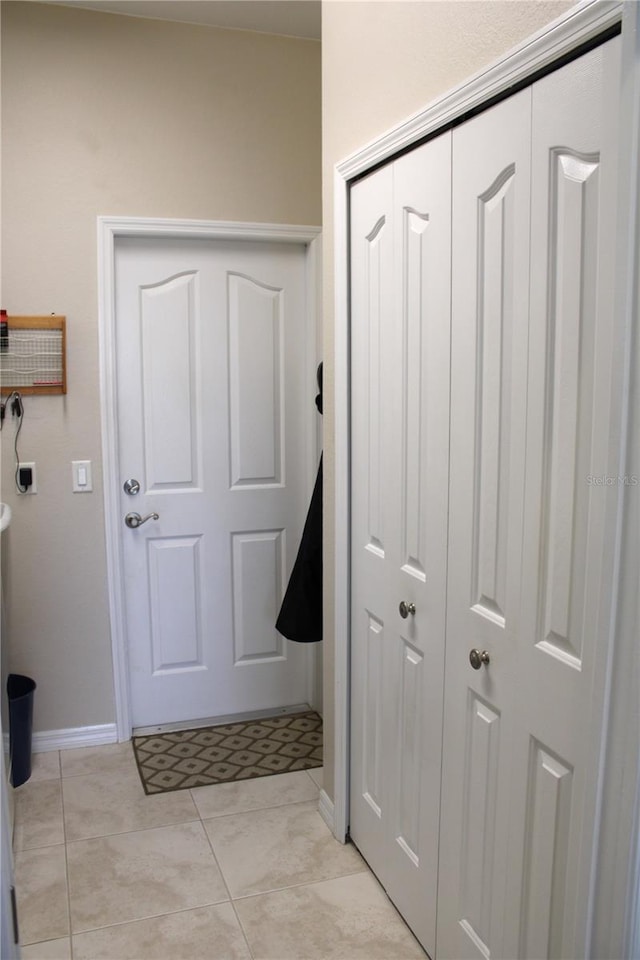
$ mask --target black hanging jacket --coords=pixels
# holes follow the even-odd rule
[[[323,470],[321,457],[317,476],[297,556],[276,624],[276,629],[290,640],[303,643],[321,641],[323,624],[322,611],[322,510]],[[316,398],[316,405],[322,414],[322,363],[317,374],[320,393]]]

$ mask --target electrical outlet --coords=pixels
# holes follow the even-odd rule
[[[35,462],[24,462],[20,461],[18,465],[18,470],[21,468],[30,468],[32,472],[32,483],[26,491],[20,491],[25,495],[37,494],[36,470],[36,466]]]

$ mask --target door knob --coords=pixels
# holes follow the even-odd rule
[[[474,648],[469,652],[469,661],[473,669],[478,670],[481,668],[482,664],[489,665],[490,661],[490,656],[487,650],[480,651]]]
[[[415,615],[416,607],[414,603],[408,603],[404,600],[399,603],[399,611],[400,615],[404,620],[410,615],[408,614]]]
[[[137,528],[151,519],[155,520],[159,519],[159,514],[154,512],[143,518],[138,512],[131,512],[126,515],[124,519],[125,524],[128,528],[135,529]]]
[[[140,489],[140,483],[134,477],[125,481],[123,485],[124,492],[129,495],[135,495],[139,493]]]

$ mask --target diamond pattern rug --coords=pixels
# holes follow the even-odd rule
[[[140,776],[146,795],[314,768],[322,765],[322,719],[314,710],[302,713],[175,732],[133,737],[132,744]]]

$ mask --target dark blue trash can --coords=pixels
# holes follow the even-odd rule
[[[11,782],[14,787],[18,787],[29,779],[31,774],[32,738],[33,716],[33,702],[36,685],[35,681],[29,677],[16,674],[9,674],[7,681],[7,689],[9,704],[9,726]]]

